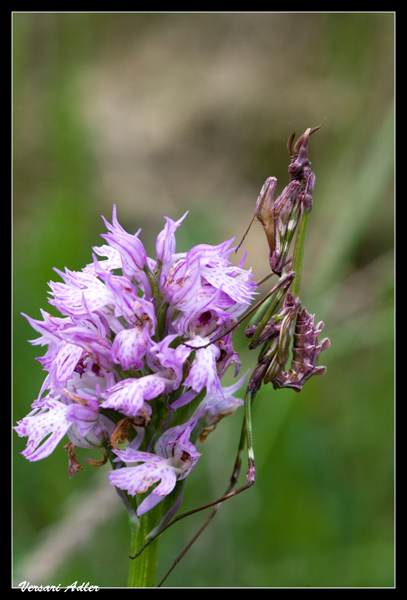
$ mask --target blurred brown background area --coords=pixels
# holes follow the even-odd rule
[[[13,113],[14,421],[27,415],[45,376],[35,358],[43,353],[25,341],[37,337],[20,312],[40,319],[39,307],[54,312],[47,304],[47,281],[59,279],[51,268],[78,270],[91,261],[91,246],[102,244],[103,215],[109,220],[115,202],[120,224],[130,232],[138,231],[150,257],[155,255],[155,239],[164,224],[163,215],[178,220],[187,209],[190,213],[177,232],[177,251],[185,251],[197,243],[217,244],[236,236],[238,244],[251,218],[259,191],[267,176],[276,176],[279,193],[288,181],[288,136],[327,121],[309,140],[309,154],[316,177],[314,207],[309,219],[302,298],[308,310],[325,323],[324,334],[331,338],[331,348],[320,356],[328,374],[310,381],[301,394],[264,386],[254,409],[254,440],[258,471],[256,487],[227,504],[167,581],[170,586],[276,587],[393,586],[393,304],[394,13],[13,13]],[[104,473],[88,468],[69,481],[65,454],[61,446],[47,460],[30,464],[19,455],[26,442],[14,436],[13,469],[15,580],[41,577],[37,583],[66,585],[80,578],[100,586],[122,586],[126,583],[128,537],[125,509],[103,488]],[[185,510],[217,497],[227,485],[236,449],[241,415],[223,421],[200,449],[203,455],[186,483]],[[269,269],[267,244],[259,223],[254,224],[236,261],[247,251],[246,264],[259,280]],[[199,515],[176,526],[160,542],[161,575],[200,525]],[[254,366],[257,354],[247,351],[242,330],[235,341],[243,360],[242,372]],[[92,514],[92,498],[99,517],[79,518],[82,502]]]

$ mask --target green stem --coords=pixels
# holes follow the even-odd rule
[[[130,563],[128,581],[127,587],[154,587],[154,581],[157,561],[159,536],[148,545],[140,556],[135,559],[130,559]],[[141,516],[139,523],[131,516],[129,520],[131,537],[130,554],[132,557],[146,543],[148,534],[161,521],[161,511],[153,509]]]
[[[293,256],[292,269],[296,274],[296,275],[291,286],[291,294],[300,300],[300,293],[302,270],[304,250],[308,215],[309,211],[303,210],[298,226]]]

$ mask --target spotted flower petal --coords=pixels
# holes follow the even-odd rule
[[[124,451],[114,450],[117,457],[116,461],[120,460],[130,465],[110,472],[108,478],[112,485],[126,491],[133,496],[137,493],[144,493],[156,482],[161,481],[140,505],[137,510],[138,517],[155,506],[167,495],[172,491],[175,486],[177,479],[183,479],[195,465],[200,455],[188,440],[200,414],[184,424],[170,429],[161,436],[155,445],[157,454],[138,451],[128,447]],[[134,465],[140,462],[144,464],[135,466]]]
[[[101,406],[105,408],[112,408],[130,417],[141,414],[145,401],[155,398],[164,392],[166,387],[166,379],[157,375],[150,375],[135,379],[125,379],[109,389],[101,393],[101,396],[104,400]]]
[[[113,213],[112,224],[110,224],[103,218],[107,228],[110,233],[101,235],[107,241],[109,245],[118,251],[121,259],[123,274],[129,277],[135,275],[138,271],[143,269],[147,261],[147,256],[144,247],[137,234],[132,235],[126,232],[120,225],[117,220],[116,211],[116,206],[114,206]]]

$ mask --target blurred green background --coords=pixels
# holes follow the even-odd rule
[[[235,14],[73,13],[13,13],[13,138],[14,312],[13,321],[14,423],[28,413],[46,375],[35,358],[46,351],[26,342],[38,336],[19,312],[40,318],[40,307],[56,314],[47,302],[47,282],[60,280],[52,268],[79,270],[91,261],[91,245],[100,245],[104,227],[100,214],[110,220],[113,202],[117,205],[119,223],[130,233],[142,228],[141,238],[150,256],[155,256],[155,240],[166,215],[176,220],[187,210],[191,211],[177,232],[177,251],[185,251],[197,243],[217,244],[235,236],[240,240],[252,216],[259,190],[267,176],[277,176],[280,192],[288,181],[286,140],[294,128],[298,135],[327,119],[322,129],[312,136],[309,145],[316,185],[307,236],[302,301],[323,322],[332,347],[320,356],[328,374],[309,380],[301,394],[264,385],[255,401],[253,419],[257,482],[250,490],[226,503],[210,525],[165,583],[175,587],[375,587],[394,585],[394,334],[393,295],[394,13],[239,13]],[[126,510],[105,478],[109,467],[85,469],[70,480],[62,444],[48,459],[31,464],[19,455],[27,443],[13,432],[14,586],[24,580],[43,585],[81,583],[110,587],[126,586],[129,538]],[[203,455],[187,481],[183,507],[187,510],[218,497],[228,485],[243,415],[241,411],[223,421],[199,448]],[[161,538],[158,575],[160,579],[203,520],[203,512],[179,523]],[[245,240],[246,262],[258,279],[269,271],[267,243],[258,222]],[[243,360],[242,373],[255,365],[257,352],[249,352],[241,330],[235,342]],[[233,372],[223,382],[232,383]]]

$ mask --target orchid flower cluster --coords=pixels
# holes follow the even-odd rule
[[[45,355],[38,359],[47,374],[38,397],[32,404],[32,411],[14,427],[19,436],[29,438],[23,456],[30,461],[38,461],[50,455],[66,434],[68,438],[69,472],[71,476],[82,468],[76,456],[75,448],[100,448],[103,460],[85,459],[92,466],[102,465],[110,458],[113,467],[107,478],[125,497],[136,497],[138,517],[149,511],[173,491],[178,481],[185,479],[201,457],[195,445],[199,436],[204,439],[221,418],[233,413],[244,402],[233,395],[245,383],[245,375],[232,386],[222,388],[221,379],[232,364],[237,378],[241,364],[233,345],[231,329],[253,300],[256,289],[251,272],[243,268],[245,255],[237,267],[228,259],[233,239],[216,246],[201,244],[186,252],[176,253],[175,233],[188,213],[176,222],[169,218],[156,240],[156,259],[149,258],[139,237],[140,230],[134,235],[126,232],[118,222],[114,206],[112,224],[104,220],[108,233],[102,235],[107,244],[94,248],[93,261],[80,271],[57,271],[64,283],[50,282],[50,302],[63,316],[56,317],[42,310],[43,321],[24,315],[40,337],[31,344],[49,347]],[[128,441],[125,449],[118,449],[118,444]]]

